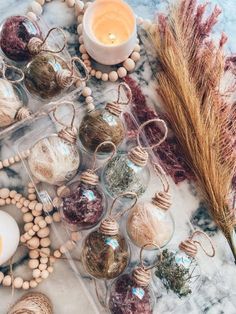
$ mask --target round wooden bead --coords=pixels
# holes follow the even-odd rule
[[[79,50],[82,54],[85,53],[86,53],[86,49],[84,45],[82,44],[81,43]]]
[[[96,71],[95,77],[98,79],[101,79],[102,75],[102,72],[100,71]]]
[[[117,73],[120,78],[124,78],[127,74],[127,70],[123,67],[119,67],[121,68],[118,68]]]
[[[23,235],[25,240],[28,241],[33,237],[31,236],[27,233],[26,233]]]
[[[9,275],[7,275],[3,278],[2,285],[7,287],[10,286],[11,286],[12,280],[11,276]]]
[[[46,270],[47,269],[47,265],[45,264],[39,264],[39,267],[38,267],[40,271]]]
[[[11,190],[13,191],[10,191],[9,196],[12,198],[14,198],[17,193],[15,190]],[[0,195],[0,197],[1,197],[1,196]]]
[[[28,197],[29,200],[32,201],[36,200],[37,197],[36,194],[29,194]]]
[[[76,243],[71,240],[68,240],[66,243],[66,248],[70,251],[75,247]]]
[[[43,270],[41,274],[41,277],[44,279],[48,278],[49,274],[50,273],[46,270]]]
[[[4,161],[2,162],[4,167],[9,167],[10,165],[9,160],[8,159],[4,159],[6,160],[2,160]]]
[[[111,71],[109,74],[109,80],[112,82],[116,82],[118,79],[118,75],[116,71]]]
[[[30,211],[29,210],[28,208],[23,206],[21,209],[21,212],[24,214]],[[12,203],[14,204],[13,201]]]
[[[48,257],[41,257],[40,259],[40,263],[43,264],[47,264],[48,262]]]
[[[30,259],[28,263],[30,269],[34,269],[38,268],[39,264],[39,263],[38,259]]]
[[[37,2],[36,1],[32,1],[31,5],[30,3],[30,8],[32,12],[36,14],[38,16],[40,16],[41,15],[43,10],[41,5]]]
[[[81,54],[83,55],[81,56],[83,60],[88,60],[89,59],[89,55],[87,53],[83,53],[85,54]]]
[[[40,252],[40,256],[43,258],[48,258],[50,255],[50,249],[48,248],[41,248]]]
[[[19,289],[22,287],[23,283],[23,279],[20,277],[16,277],[13,282],[13,284],[14,288]]]
[[[53,255],[55,256],[53,257],[60,258],[62,254],[61,253],[59,250],[56,250]]]
[[[38,269],[34,269],[32,273],[33,278],[37,278],[41,276],[41,271]]]
[[[65,254],[67,250],[67,247],[64,245],[63,244],[60,248],[60,252],[63,254]]]
[[[40,228],[38,225],[35,225],[31,228],[36,232],[38,232]]]
[[[76,242],[77,241],[81,239],[81,234],[78,232],[71,232],[71,239]]]
[[[15,161],[14,157],[10,157],[9,159],[9,163],[12,164],[16,163],[15,162]]]
[[[14,198],[17,202],[21,200],[20,199],[22,198],[22,195],[18,193],[16,193],[14,197]]]
[[[82,24],[79,24],[77,27],[77,32],[80,36],[81,35],[83,31],[83,28]]]
[[[50,229],[47,227],[41,229],[37,232],[37,236],[40,238],[44,238],[48,237],[50,233]]]
[[[78,14],[82,12],[84,8],[84,4],[83,1],[77,1],[76,6],[76,13]]]
[[[39,237],[32,237],[27,243],[27,244],[30,248],[34,249],[39,247],[40,242],[38,238]]]
[[[23,205],[26,207],[29,207],[27,206],[31,203],[30,202],[28,199],[24,201]]]
[[[16,202],[15,204],[18,209],[21,209],[23,206],[24,205],[19,202]],[[14,199],[14,201],[15,201],[15,200]]]
[[[75,0],[66,0],[66,3],[69,8],[72,8],[75,4]]]
[[[95,76],[96,74],[96,70],[94,69],[92,69],[90,74],[92,75],[90,76]]]
[[[43,207],[43,204],[41,203],[37,203],[35,207],[35,210],[38,211],[42,211]]]
[[[42,6],[45,4],[45,0],[35,0]]]
[[[53,221],[56,222],[60,222],[61,220],[61,216],[59,212],[55,212],[53,215]]]
[[[134,70],[135,66],[135,62],[130,58],[129,58],[125,60],[123,64],[123,66],[127,69],[125,70],[130,71]]]
[[[143,18],[141,17],[137,17],[137,19],[136,20],[138,25],[141,25],[143,22]]]
[[[4,278],[4,275],[1,271],[0,273],[0,284],[1,284]]]
[[[52,217],[48,215],[48,216],[45,217],[45,220],[47,224],[51,224],[53,222],[53,218]]]
[[[82,95],[85,97],[91,96],[92,92],[91,88],[87,87],[85,87],[82,91]]]
[[[79,36],[79,43],[82,44],[83,44],[83,36],[81,36],[83,35]]]
[[[29,207],[32,211],[35,207],[37,203],[38,202],[34,200],[30,202]],[[37,196],[35,195],[34,195],[35,197]]]
[[[23,221],[27,223],[33,221],[34,217],[33,216],[29,211],[27,214],[26,212],[23,216]]]
[[[44,280],[40,277],[36,278],[35,279],[35,280],[38,284],[42,282]]]
[[[6,199],[6,203],[7,205],[11,204],[11,199],[9,198]]]
[[[33,211],[32,209],[32,215],[35,217],[39,216],[43,213],[40,211],[38,211],[34,209]]]
[[[39,256],[39,252],[36,250],[30,250],[29,253],[29,257],[32,259],[37,259]]]
[[[33,229],[34,224],[31,222],[27,223],[24,225],[24,228],[25,232],[29,231],[32,227]]]
[[[88,105],[87,103],[87,108],[88,112],[89,112],[95,109],[95,107],[93,103],[89,103]]]
[[[42,220],[38,222],[39,227],[42,229],[46,227],[47,225],[46,221],[44,220]]]
[[[15,158],[14,156],[15,162],[19,162],[21,160],[20,156],[16,155]],[[37,20],[37,17],[36,18]]]
[[[34,193],[35,193],[35,189],[31,187],[29,189],[28,187],[28,192],[29,194]]]
[[[6,204],[5,200],[4,199],[0,199],[0,206],[2,206]]]
[[[45,219],[41,216],[39,216],[34,219],[34,223],[37,224],[41,221]]]
[[[131,59],[135,62],[139,61],[140,59],[140,54],[138,52],[134,51],[131,55]]]
[[[134,48],[134,52],[140,52],[141,48],[139,44],[136,44]]]
[[[32,229],[31,228],[28,232],[28,233],[31,237],[35,235],[35,231]]]
[[[9,189],[5,188],[1,188],[3,189],[0,189],[0,198],[1,198],[5,199],[9,197],[10,193]]]
[[[85,98],[87,99],[85,100],[87,104],[92,103],[93,103],[93,97],[89,96]]]
[[[50,239],[47,237],[48,238],[44,238],[40,240],[40,245],[43,247],[49,247],[51,243]]]
[[[35,13],[31,11],[30,10],[27,14],[27,16],[30,20],[35,21],[37,21],[37,17]]]
[[[78,24],[81,24],[83,20],[83,16],[81,13],[79,16],[78,14],[77,20]]]
[[[29,284],[30,284],[30,288],[36,288],[38,284],[36,280],[31,280]]]
[[[22,287],[24,290],[28,290],[30,287],[30,286],[28,281],[24,281]]]
[[[107,73],[102,73],[101,79],[103,80],[101,81],[108,81],[109,77]]]
[[[3,168],[3,164],[0,160],[0,169],[2,169]]]

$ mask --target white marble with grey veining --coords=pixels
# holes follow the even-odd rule
[[[176,233],[169,246],[176,247],[178,242],[185,238],[189,233],[192,226],[191,221],[204,230],[209,231],[216,246],[216,256],[212,261],[200,254],[199,261],[202,271],[202,286],[195,292],[191,298],[184,302],[178,302],[171,296],[158,298],[155,313],[196,314],[236,314],[236,267],[233,262],[228,246],[224,238],[205,214],[205,209],[200,206],[194,188],[189,183],[182,183],[177,186],[172,182],[171,187],[174,196],[172,210],[176,225]],[[55,266],[55,272],[36,289],[47,294],[53,302],[55,314],[88,314],[96,313],[92,299],[86,291],[81,280],[76,275],[74,271],[69,265],[67,261],[59,261]],[[72,10],[67,8],[61,1],[54,1],[45,5],[44,17],[49,25],[63,26],[68,35],[69,51],[74,54],[79,45]],[[236,52],[235,28],[236,22],[236,7],[235,0],[212,0],[212,4],[219,4],[223,10],[220,22],[215,29],[215,38],[219,37],[221,31],[225,31],[229,37],[227,48],[228,53]],[[149,62],[144,50],[142,50],[142,58],[138,65],[138,71],[131,76],[139,80],[142,91],[150,105],[157,101],[153,77]],[[6,171],[0,171],[0,186],[15,188],[22,192],[28,179],[25,175],[22,165],[17,165]],[[129,0],[136,13],[146,18],[152,18],[155,11],[161,10],[167,5],[165,0]],[[0,20],[12,14],[24,14],[30,0],[0,0]],[[0,314],[5,314],[10,305],[24,292],[15,291],[13,297],[9,288],[0,288]],[[112,88],[109,85],[91,80],[89,84],[93,90],[94,98],[100,101],[106,98],[103,90]],[[18,135],[14,136],[1,142],[0,155],[2,160],[11,155],[12,146],[17,139]],[[25,277],[26,266],[21,263],[15,271]],[[152,179],[151,188],[145,197],[151,196],[157,185],[154,177]],[[8,207],[6,210],[17,216],[16,210]],[[194,214],[194,220],[191,219]]]

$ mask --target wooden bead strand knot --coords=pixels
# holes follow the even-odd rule
[[[179,249],[183,251],[188,255],[191,257],[195,258],[198,252],[198,248],[197,245],[199,245],[207,256],[212,257],[216,256],[215,255],[215,249],[211,239],[210,238],[205,232],[198,230],[196,230],[190,237],[184,241],[181,242],[179,246]],[[194,237],[197,235],[203,235],[209,242],[211,246],[212,252],[210,253],[203,247],[202,243],[196,240],[194,240]]]
[[[98,184],[99,180],[99,179],[98,175],[91,170],[87,170],[87,171],[82,172],[80,179],[82,180],[80,181],[86,184],[93,185],[94,185],[94,186]]]

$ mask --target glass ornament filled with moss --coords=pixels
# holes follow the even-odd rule
[[[108,305],[111,314],[124,313],[141,314],[152,314],[155,304],[155,296],[152,288],[150,284],[151,280],[151,270],[154,266],[147,267],[143,264],[142,257],[142,250],[146,245],[142,248],[140,256],[141,260],[141,265],[135,268],[131,273],[127,273],[123,274],[116,279],[112,284],[109,292]]]
[[[100,279],[112,279],[118,277],[124,271],[127,266],[129,262],[130,256],[129,247],[127,242],[124,236],[120,233],[119,226],[117,219],[125,212],[118,213],[117,215],[111,216],[111,212],[117,199],[124,196],[135,196],[135,203],[137,199],[136,194],[127,192],[120,196],[114,200],[110,210],[110,215],[101,222],[99,228],[89,234],[85,239],[82,250],[82,262],[85,269],[91,276]]]
[[[155,170],[163,185],[163,190],[155,194],[151,201],[138,202],[129,213],[126,226],[128,235],[133,243],[139,247],[141,247],[146,243],[152,243],[162,247],[168,243],[172,237],[174,232],[174,221],[172,216],[169,211],[171,204],[171,196],[169,192],[169,183],[166,175],[164,171],[161,166],[157,164],[153,164]],[[155,249],[155,245],[151,245],[148,249]]]
[[[24,79],[24,73],[19,69],[14,66],[11,66],[5,63],[5,61],[0,57],[0,72],[2,77],[0,79],[0,127],[5,127],[10,125],[17,121],[21,120],[25,118],[29,117],[30,113],[28,109],[24,105],[25,100],[22,96],[22,90],[18,84]],[[6,72],[11,72],[11,79]]]
[[[58,132],[58,134],[53,134],[43,138],[36,142],[30,150],[30,153],[28,159],[28,163],[30,170],[34,177],[40,181],[53,185],[60,185],[71,180],[77,172],[80,164],[80,154],[78,148],[76,144],[76,139],[77,131],[74,125],[75,109],[73,103],[65,102],[60,104],[60,106],[66,104],[71,105],[73,109],[73,116],[70,127],[66,125],[56,118],[55,112],[59,106],[53,111],[54,116],[55,120],[63,126],[63,129]]]
[[[113,145],[113,154],[115,153],[116,149],[115,145],[111,142],[102,142],[96,149],[94,153],[93,164],[90,169],[83,171],[80,177],[80,180],[72,183],[66,186],[64,190],[60,189],[61,197],[59,194],[60,200],[60,211],[63,219],[71,230],[85,229],[89,229],[93,227],[98,224],[104,215],[106,210],[107,203],[106,198],[101,187],[99,183],[99,178],[97,172],[100,167],[96,167],[96,156],[100,149],[105,145]]]
[[[0,43],[1,49],[6,57],[14,61],[19,62],[23,62],[28,61],[34,56],[34,52],[31,48],[33,42],[43,43],[42,33],[37,23],[25,16],[10,16],[5,20],[1,26],[0,35]]]
[[[123,153],[119,152],[116,156],[109,161],[104,168],[102,175],[102,179],[107,193],[113,197],[117,196],[117,195],[126,191],[130,191],[135,193],[139,196],[143,194],[146,190],[150,179],[150,172],[147,164],[149,156],[147,150],[156,147],[162,143],[166,138],[168,130],[164,121],[160,119],[153,119],[146,122],[141,125],[138,131],[137,138],[138,146],[134,147],[127,153]],[[145,126],[154,122],[158,122],[163,124],[165,130],[163,138],[158,141],[158,142],[151,146],[142,146],[140,138],[140,134],[142,130]]]
[[[80,125],[79,132],[79,138],[84,148],[89,152],[94,152],[97,146],[103,142],[107,141],[111,141],[117,146],[122,142],[125,136],[125,128],[122,120],[120,116],[122,112],[122,105],[127,105],[131,102],[132,96],[131,91],[129,87],[126,83],[120,83],[118,87],[118,96],[116,101],[107,103],[104,109],[94,109],[88,112],[84,117]],[[121,101],[121,87],[127,92],[127,101]],[[101,153],[109,153],[111,148],[112,147],[108,145],[103,147]]]
[[[180,243],[179,250],[171,250],[165,249],[162,253],[162,259],[159,260],[155,269],[155,274],[156,278],[155,283],[158,289],[161,281],[163,287],[167,292],[171,292],[180,298],[186,297],[191,295],[200,284],[201,280],[201,271],[198,263],[196,259],[196,255],[198,250],[197,245],[200,245],[203,250],[209,257],[213,257],[215,254],[215,250],[210,239],[204,232],[200,231],[195,231],[190,238]],[[208,253],[202,246],[201,242],[194,240],[194,237],[199,234],[205,235],[210,242],[212,247],[212,252]]]

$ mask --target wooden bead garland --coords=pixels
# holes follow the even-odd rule
[[[59,247],[61,248],[54,250],[51,254],[50,230],[49,226],[53,222],[60,222],[60,216],[57,212],[50,216],[45,216],[43,209],[45,207],[34,198],[34,200],[30,200],[26,198],[21,194],[14,190],[10,190],[6,188],[2,188],[0,191],[0,206],[3,206],[7,204],[13,204],[20,209],[23,215],[24,227],[24,232],[20,239],[21,244],[25,245],[29,250],[29,260],[28,265],[32,272],[32,278],[29,280],[25,280],[20,277],[14,277],[13,274],[9,275],[5,275],[0,271],[0,284],[7,287],[11,286],[17,289],[27,290],[30,288],[35,288],[44,279],[48,278],[49,274],[53,272],[53,265],[57,258],[60,258],[64,253],[73,249],[80,238],[80,235],[76,232],[71,233],[70,239],[66,241],[67,242]],[[28,192],[36,197],[34,185],[30,182],[28,185]]]

